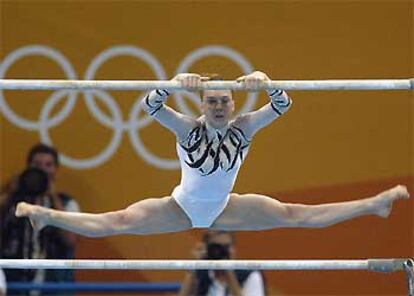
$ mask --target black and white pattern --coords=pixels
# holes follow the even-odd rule
[[[186,140],[181,142],[180,145],[187,154],[186,164],[190,167],[196,169],[204,176],[211,175],[219,169],[226,171],[232,170],[236,166],[238,158],[242,162],[246,155],[250,142],[246,137],[241,129],[231,124],[223,134],[219,131],[212,128],[208,129],[204,123],[191,131]]]
[[[166,99],[169,95],[169,92],[166,90],[157,90],[150,92],[145,98],[145,102],[148,108],[148,112],[150,116],[152,116],[156,114],[163,106]]]
[[[271,106],[274,111],[278,114],[281,115],[289,108],[292,102],[290,98],[285,91],[281,90],[273,90],[268,92],[269,96],[271,100]]]

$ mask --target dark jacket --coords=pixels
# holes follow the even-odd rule
[[[33,229],[28,218],[17,218],[14,213],[17,203],[21,201],[28,201],[26,197],[19,196],[19,193],[13,193],[7,200],[0,210],[0,225],[1,229],[0,242],[0,258],[5,259],[31,259],[34,245],[33,236]],[[40,231],[39,238],[40,252],[45,254],[45,259],[73,259],[74,255],[74,247],[67,244],[62,235],[60,230],[51,226],[47,226]],[[14,269],[9,269],[5,271],[7,281],[19,281],[28,282],[32,281],[35,275],[36,270]],[[46,270],[45,277],[45,281],[50,281],[57,282],[74,280],[74,272],[71,270]],[[58,196],[61,200],[64,207],[73,199],[64,193],[59,193]],[[51,202],[49,207],[54,208],[54,206]]]

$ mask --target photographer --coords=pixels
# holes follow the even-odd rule
[[[74,259],[76,235],[53,227],[46,227],[40,231],[36,231],[31,227],[29,219],[16,217],[14,213],[16,204],[22,201],[47,207],[67,211],[79,211],[79,207],[75,200],[66,194],[56,192],[54,184],[59,164],[57,151],[52,147],[42,144],[37,144],[29,152],[27,158],[27,167],[10,185],[0,209],[0,226],[2,230],[0,237],[0,258],[9,259]],[[5,271],[7,281],[30,282],[38,283],[45,282],[66,282],[74,280],[74,272],[70,270],[14,270],[10,269]],[[22,293],[18,295],[26,295]]]
[[[2,269],[0,269],[0,296],[4,296],[6,295],[6,291],[7,289],[5,277],[4,273]]]
[[[188,273],[183,282],[179,295],[182,296],[204,295],[209,296],[261,296],[265,295],[265,289],[263,274],[259,271],[249,270],[197,270]],[[203,243],[198,244],[194,251],[194,256],[198,259],[220,260],[223,259],[234,259],[235,251],[234,244],[235,238],[233,233],[222,231],[207,231],[203,238]]]

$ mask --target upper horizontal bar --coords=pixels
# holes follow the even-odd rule
[[[378,259],[356,260],[63,260],[41,259],[0,259],[0,268],[17,269],[67,269],[132,270],[199,270],[203,269],[222,270],[236,269],[249,270],[356,270],[393,271],[402,270],[404,264],[408,259]]]
[[[130,80],[51,80],[41,79],[37,80],[29,79],[0,79],[0,89],[9,90],[58,90],[62,89],[83,90],[91,90],[95,89],[108,90],[147,90],[154,89],[177,90],[185,90],[179,82],[164,80],[157,81],[153,80],[144,80],[140,81]],[[409,79],[374,79],[352,80],[278,80],[266,82],[258,90],[282,89],[287,90],[414,90],[414,78]],[[240,90],[247,90],[243,84],[235,81],[209,81],[207,82],[202,82],[200,89],[207,90],[219,89]]]

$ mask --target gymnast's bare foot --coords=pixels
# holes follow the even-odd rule
[[[400,199],[408,199],[410,196],[406,187],[402,185],[398,185],[394,187],[379,194],[373,198],[374,204],[374,213],[379,216],[385,218],[389,216],[391,212],[392,208],[393,202]]]
[[[17,205],[15,213],[16,217],[27,217],[29,218],[33,228],[37,230],[40,230],[47,225],[47,209],[43,207],[37,205],[33,205],[25,202],[21,202],[17,204]]]

